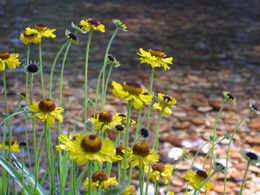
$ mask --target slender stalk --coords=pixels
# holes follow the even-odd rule
[[[118,183],[120,186],[121,182],[121,169],[122,171],[121,166],[121,161],[118,161]]]
[[[242,195],[243,189],[245,184],[246,178],[249,168],[249,167],[251,163],[251,159],[250,159],[247,164],[246,170],[244,175],[241,187],[239,195]]]
[[[155,183],[154,195],[157,195],[158,194],[158,190],[159,182],[157,180]]]
[[[8,105],[7,98],[7,94],[6,79],[6,70],[3,70],[3,81],[4,91],[5,105],[6,114],[4,114],[8,117],[9,116]]]
[[[166,107],[166,105],[164,104],[160,113],[157,124],[155,134],[153,145],[153,150],[155,150],[155,146],[156,146],[156,150],[158,153],[158,143],[159,129],[160,122],[163,115],[163,113]]]
[[[120,28],[118,27],[117,27],[112,36],[110,40],[106,49],[105,55],[104,58],[103,67],[107,67],[106,66],[106,59],[111,45],[113,40],[115,37]],[[103,95],[105,92],[105,68],[104,68],[103,73],[102,88],[102,99],[105,98],[105,95]],[[101,103],[101,111],[103,111],[104,107],[105,100],[102,100]],[[99,86],[97,86],[97,90],[99,90]]]
[[[88,188],[88,195],[91,195],[91,186],[92,174],[91,173],[92,163],[90,160],[88,163],[88,177],[89,181],[88,186],[89,190]]]
[[[143,179],[142,174],[142,169],[139,169],[139,179],[140,191],[140,195],[143,195],[143,184],[142,177]]]
[[[149,92],[152,93],[153,83],[154,75],[155,67],[152,67],[151,75],[150,80],[150,85]],[[147,117],[147,121],[146,128],[149,129],[149,123],[150,113],[150,109],[148,109]]]
[[[39,42],[39,55],[40,67],[42,68],[41,75],[41,81],[42,91],[42,95],[43,99],[45,99],[44,86],[44,79],[43,74],[42,59],[42,55],[41,46],[41,42]]]
[[[122,181],[124,182],[126,180],[126,176],[127,162],[128,145],[129,129],[129,125],[131,110],[132,100],[130,100],[128,101],[127,116],[126,128],[125,139],[125,147],[124,162],[123,176]]]
[[[22,147],[21,151],[21,155],[22,167],[22,178],[24,178],[24,148]],[[24,179],[22,179],[22,195],[25,193],[24,188]]]
[[[49,99],[51,99],[52,89],[52,83],[54,70],[57,60],[59,56],[65,47],[66,47],[70,40],[68,40],[60,49],[55,58],[53,63],[50,77],[50,81],[49,94]]]
[[[104,106],[102,107],[101,108],[101,113],[104,109],[105,102],[106,92],[109,80],[113,66],[111,65],[110,64],[109,71],[107,77],[106,83],[105,86],[104,93],[102,93],[102,101],[101,99],[102,103],[100,103]]]
[[[89,32],[88,40],[87,45],[86,51],[85,64],[85,88],[84,103],[84,109],[85,107],[84,114],[84,123],[87,119],[87,108],[86,110],[87,104],[87,80],[88,76],[87,78],[88,70],[88,65],[89,51],[91,39],[93,31],[93,30],[92,28]],[[86,127],[86,124],[85,125]]]
[[[76,176],[75,165],[75,161],[73,161],[72,164],[71,168],[72,166],[72,174],[73,180],[72,178],[73,182],[73,186],[74,194],[77,195],[76,186]]]
[[[140,121],[142,110],[142,106],[139,110],[137,121],[136,131],[135,135],[135,139],[133,140],[136,140],[138,136],[138,133],[140,129],[141,124]]]
[[[238,128],[241,124],[247,117],[252,111],[253,113],[253,110],[250,110],[242,119],[237,126],[234,131],[230,139],[227,151],[226,166],[225,164],[226,169],[228,167],[229,155],[229,154],[231,143],[235,134],[238,129]],[[223,195],[225,195],[226,186],[227,174],[225,174],[224,184],[224,188]]]

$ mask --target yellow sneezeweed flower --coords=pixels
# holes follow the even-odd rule
[[[14,69],[22,62],[19,62],[19,59],[17,59],[19,56],[19,54],[13,54],[15,53],[10,54],[10,53],[5,51],[1,51],[0,54],[0,71],[1,71],[5,70],[5,66],[7,65],[9,69],[13,70]]]
[[[21,33],[20,38],[20,40],[23,40],[23,43],[27,45],[28,43],[32,43],[39,44],[37,43],[41,42],[41,37],[40,37],[35,34],[27,34],[29,35]]]
[[[168,184],[168,181],[172,175],[173,167],[169,165],[165,165],[161,163],[157,163],[153,165],[152,165],[150,173],[150,178],[154,179],[153,180],[153,182],[155,182],[159,180],[160,176],[162,176],[165,184]],[[149,170],[149,166],[145,166],[145,171],[147,174]]]
[[[31,112],[35,113],[37,113],[29,117],[32,119],[38,117],[43,122],[47,121],[48,125],[51,126],[55,123],[55,121],[54,117],[56,117],[62,124],[63,120],[63,116],[61,114],[64,110],[64,109],[60,107],[56,107],[54,102],[52,100],[48,99],[44,99],[39,102],[33,102],[33,104],[28,106]]]
[[[11,152],[18,153],[20,151],[19,146],[17,142],[17,141],[12,138],[11,141]],[[5,148],[7,151],[8,154],[9,152],[9,139],[6,139],[5,142]],[[3,144],[0,144],[0,151],[3,147]]]
[[[75,141],[80,134],[81,133],[75,133],[73,134],[69,134],[69,136],[65,135],[60,135],[58,139],[62,142],[60,143],[64,143],[63,144],[56,146],[56,150],[59,151],[64,150],[68,151],[68,149],[67,145],[70,145],[67,143]]]
[[[136,195],[135,187],[133,185],[129,185],[123,192],[122,195]]]
[[[174,192],[169,192],[168,195],[175,195]]]
[[[123,168],[124,170],[124,162],[125,148],[125,144],[123,144],[119,145],[114,151],[114,154],[111,159],[112,159],[113,162],[120,162],[122,170]],[[132,152],[130,148],[128,148],[127,157],[130,157],[132,154]],[[129,168],[129,164],[127,162],[127,168]]]
[[[114,56],[110,54],[108,54],[106,59],[106,63],[109,64],[114,67],[119,67],[120,66],[120,62],[118,62],[115,57],[116,56]]]
[[[148,91],[147,89],[143,89],[137,82],[133,81],[124,82],[124,84],[123,86],[120,84],[113,81],[112,84],[113,88],[111,91],[117,98],[119,97],[125,100],[133,100],[133,105],[135,109],[139,109],[143,106],[143,102],[144,103],[148,105],[151,100],[152,102],[153,97]]]
[[[158,97],[159,102],[158,102],[153,105],[153,109],[155,110],[157,109],[162,110],[163,106],[166,105],[165,110],[164,108],[163,116],[166,116],[168,114],[172,115],[172,109],[168,107],[175,105],[178,102],[171,96],[167,95],[160,93],[159,92]]]
[[[93,189],[98,188],[98,190],[103,189],[105,189],[111,186],[117,186],[118,184],[117,180],[116,182],[116,177],[109,178],[108,174],[104,171],[103,170],[99,170],[95,172],[94,172],[91,179],[91,190],[95,190]],[[89,189],[89,178],[86,178],[86,179],[83,184],[87,192]]]
[[[80,25],[82,25],[84,30],[89,31],[92,29],[97,30],[104,33],[105,31],[105,26],[99,22],[93,19],[89,18],[90,19],[82,20],[80,21]]]
[[[77,37],[74,33],[72,33],[68,30],[65,31],[65,36],[71,41],[75,43],[77,43],[78,42]]]
[[[95,114],[97,115],[96,118],[91,117],[89,120],[93,125],[94,123],[94,129],[97,130],[101,129],[102,127],[102,131],[104,131],[108,129],[110,130],[115,128],[117,125],[121,125],[121,118],[116,116],[113,117],[111,113],[106,111],[104,111],[100,113]]]
[[[140,60],[141,65],[143,63],[151,64],[152,68],[164,66],[164,70],[169,69],[170,69],[168,65],[168,64],[172,64],[172,62],[173,58],[171,57],[167,58],[163,58],[166,56],[164,52],[159,49],[155,48],[149,49],[149,52],[144,51],[142,48],[139,49],[140,53],[137,53],[137,54],[142,57],[137,59]]]
[[[113,19],[114,24],[121,30],[124,31],[128,31],[127,28],[127,27],[121,20],[117,19]]]
[[[233,94],[227,91],[223,91],[223,94],[224,96],[227,100],[232,102],[233,104],[236,100],[236,99]]]
[[[127,114],[120,113],[116,113],[115,115],[116,117],[120,117],[121,119],[121,123],[126,125],[127,121]],[[135,125],[136,123],[136,121],[131,119],[130,118],[129,124],[131,125]]]
[[[44,37],[50,38],[48,37],[55,38],[56,36],[56,35],[52,33],[57,30],[55,29],[48,29],[46,25],[41,23],[38,24],[37,23],[33,29],[32,29],[29,27],[27,27],[25,33],[26,35],[37,34],[37,36],[41,38],[41,37],[45,36]]]
[[[66,141],[62,143],[66,145],[65,146],[61,145],[56,149],[63,149],[63,148],[68,151],[70,151],[70,159],[72,159],[78,163],[79,166],[84,165],[89,161],[96,161],[100,164],[106,161],[111,162],[111,157],[115,148],[114,147],[114,143],[107,138],[102,142],[100,138],[100,137],[97,136],[91,133],[88,134],[82,133],[78,135],[77,136],[75,141],[69,141],[65,137]],[[60,140],[62,141],[63,138],[61,136]]]
[[[131,166],[133,167],[138,166],[140,170],[142,168],[144,164],[147,165],[148,165],[152,162],[157,163],[159,159],[159,155],[158,155],[151,150],[149,148],[145,143],[140,142],[140,143],[135,144],[135,146],[133,148],[133,155],[128,158],[127,161],[132,162]]]
[[[198,170],[193,172],[191,171],[187,171],[187,176],[186,174],[185,179],[190,181],[189,185],[190,185],[195,189],[199,188],[200,186],[204,181],[210,174],[210,172],[206,172],[202,170]],[[205,183],[202,187],[203,188],[206,190],[213,188],[214,187],[209,181]]]

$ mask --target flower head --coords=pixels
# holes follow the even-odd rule
[[[91,190],[95,190],[93,189],[98,188],[98,190],[103,189],[101,188],[105,189],[111,186],[118,185],[117,180],[116,182],[116,177],[109,178],[108,174],[104,171],[103,170],[99,170],[95,172],[94,172],[91,179]],[[89,189],[88,190],[89,185],[89,180],[87,177],[83,184],[87,192]]]
[[[260,155],[251,150],[246,149],[246,150],[241,151],[242,156],[246,159],[252,163],[255,163],[260,162]]]
[[[118,19],[113,19],[113,21],[118,28],[123,31],[128,31],[127,28],[127,27],[123,22]]]
[[[28,106],[31,112],[36,113],[33,115],[29,117],[32,119],[38,117],[43,122],[47,121],[47,122],[51,127],[55,122],[54,116],[55,117],[61,122],[63,122],[63,117],[61,114],[64,110],[64,109],[60,107],[56,107],[54,102],[52,100],[48,99],[44,99],[39,102],[33,102],[33,104]]]
[[[172,115],[172,110],[173,110],[175,106],[174,105],[178,102],[171,96],[167,95],[160,93],[159,92],[157,100],[158,102],[153,105],[153,109],[155,110],[157,109],[162,110],[164,106],[165,108],[163,114],[165,117],[168,114]]]
[[[0,71],[1,71],[5,70],[5,66],[7,65],[9,69],[13,70],[14,69],[22,62],[19,62],[19,59],[17,59],[19,56],[19,54],[13,54],[15,53],[10,54],[10,53],[5,51],[1,51],[0,54]]]
[[[111,113],[107,111],[104,111],[100,113],[96,113],[96,117],[95,118],[91,117],[89,120],[93,125],[94,123],[94,129],[98,130],[102,128],[102,131],[104,131],[108,129],[110,130],[112,129],[116,129],[117,124],[118,125],[121,125],[121,119],[115,115],[113,117]]]
[[[193,172],[191,171],[187,171],[187,176],[186,174],[185,179],[190,181],[190,185],[195,189],[199,188],[200,186],[204,181],[210,174],[210,172],[206,172],[202,170],[198,170]],[[213,188],[213,186],[209,181],[205,183],[202,187],[203,188],[206,190]]]
[[[72,24],[71,24],[74,29],[79,32],[83,34],[86,34],[88,32],[82,28],[85,26],[78,24],[74,24],[72,21]]]
[[[92,29],[97,30],[101,32],[105,32],[105,26],[99,22],[93,19],[89,18],[90,19],[82,20],[80,21],[80,25],[82,25],[84,30],[89,31]]]
[[[19,146],[17,142],[17,141],[12,138],[11,141],[11,152],[17,153],[21,150],[19,150]],[[5,148],[7,151],[8,154],[9,152],[9,147],[10,141],[11,140],[7,139],[5,141]],[[0,151],[3,147],[3,144],[0,144]]]
[[[59,151],[64,150],[68,151],[69,147],[67,146],[70,146],[70,142],[73,142],[77,140],[77,137],[81,134],[79,133],[75,133],[73,134],[69,134],[69,136],[65,135],[60,135],[58,139],[62,142],[60,143],[64,143],[63,144],[56,146],[56,150]]]
[[[23,92],[17,92],[17,93],[21,100],[24,99],[26,99],[26,94]]]
[[[75,43],[77,43],[78,42],[77,37],[74,33],[72,33],[68,30],[65,31],[65,36],[71,41]]]
[[[140,135],[145,138],[149,137],[149,131],[147,129],[143,128],[140,130]]]
[[[258,106],[254,104],[250,103],[251,110],[255,112],[256,114],[260,114]]]
[[[168,180],[169,180],[172,174],[173,168],[173,167],[169,165],[165,165],[161,163],[157,163],[153,165],[152,164],[152,169],[150,171],[150,178],[152,178],[154,183],[155,182],[158,181],[161,176],[162,176],[165,184],[168,184]],[[145,168],[145,172],[148,173],[149,169],[149,166],[146,166]]]
[[[236,99],[233,94],[229,93],[231,92],[224,91],[223,94],[224,96],[227,100],[232,102],[233,104],[236,100]]]
[[[41,37],[45,36],[44,37],[50,38],[48,37],[55,38],[56,36],[56,35],[52,33],[57,30],[55,29],[48,29],[48,28],[45,24],[39,23],[40,24],[36,24],[32,30],[30,27],[27,27],[25,33],[26,35],[37,34],[37,36],[41,38]]]
[[[69,141],[69,139],[65,137],[59,137],[60,140],[63,144],[55,147],[59,150],[64,149],[71,152],[70,153],[70,158],[77,162],[80,165],[84,165],[89,161],[96,161],[100,164],[106,161],[111,162],[111,157],[113,154],[114,149],[114,145],[112,141],[111,141],[107,138],[102,142],[100,138],[94,134],[90,133],[88,134],[82,133],[78,135],[77,135],[75,140]]]
[[[28,74],[34,75],[39,73],[42,69],[41,65],[40,67],[39,65],[39,61],[37,64],[36,61],[32,62],[31,60],[28,64],[28,62],[24,63],[24,71]]]
[[[136,191],[133,185],[129,185],[123,192],[122,195],[136,195],[135,191],[136,193]]]
[[[120,62],[118,62],[114,56],[110,54],[108,54],[107,57],[106,61],[108,65],[109,64],[112,65],[114,67],[119,67],[120,66]]]
[[[26,148],[27,147],[27,143],[23,141],[21,142],[19,142],[19,147],[22,148]]]
[[[115,150],[114,151],[114,155],[112,157],[112,161],[115,162],[120,162],[121,164],[122,169],[124,168],[124,164],[125,150],[125,144],[120,144],[122,145],[117,146]],[[127,157],[130,157],[132,154],[132,152],[130,148],[128,148],[127,153]],[[129,168],[129,164],[127,164],[127,168]]]
[[[168,65],[168,64],[172,64],[173,57],[167,58],[163,58],[166,56],[164,52],[159,49],[155,48],[149,49],[149,52],[144,51],[142,48],[139,49],[140,53],[137,53],[137,54],[142,57],[137,59],[140,60],[140,63],[146,63],[150,64],[153,68],[158,67],[164,66],[164,70],[169,69],[170,69]]]
[[[124,84],[123,86],[120,84],[113,81],[112,83],[113,89],[110,91],[117,97],[119,97],[125,100],[133,100],[133,105],[135,109],[139,109],[143,106],[143,102],[144,103],[148,105],[151,100],[152,102],[153,97],[148,91],[147,89],[143,89],[137,82],[133,81],[124,82]]]
[[[152,162],[158,162],[159,158],[159,155],[158,155],[151,150],[149,148],[145,143],[140,142],[140,143],[135,144],[133,148],[133,155],[128,158],[127,160],[133,163],[130,165],[133,167],[138,166],[140,170],[142,168],[144,164],[147,165],[148,165]]]
[[[225,166],[218,162],[214,162],[215,170],[216,168],[217,172],[222,172],[220,173],[226,174],[227,173],[226,170]]]
[[[37,44],[41,42],[41,37],[40,37],[35,34],[27,34],[29,35],[22,33],[21,32],[20,39],[21,40],[22,40],[24,44],[33,43]]]

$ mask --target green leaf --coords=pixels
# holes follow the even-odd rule
[[[27,179],[32,185],[33,186],[35,186],[35,178],[25,166],[24,165],[23,169],[25,176]],[[13,158],[15,159],[14,164],[16,165],[20,172],[22,172],[22,163],[18,160],[14,154],[12,154]],[[47,195],[47,194],[40,184],[38,182],[37,184],[37,188],[36,188],[38,192],[42,195]]]
[[[7,172],[8,170],[8,172],[16,181],[21,187],[22,188],[23,188],[22,181],[24,178],[15,170],[11,164],[2,157],[0,155],[0,163]],[[26,195],[30,195],[30,193],[26,185],[24,187],[24,191]]]

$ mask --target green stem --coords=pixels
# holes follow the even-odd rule
[[[21,154],[22,168],[22,178],[24,178],[24,148],[21,149]],[[22,195],[25,193],[24,188],[24,179],[22,179],[22,187],[23,185],[22,190]]]
[[[127,162],[128,145],[129,129],[129,123],[130,119],[131,111],[132,100],[130,100],[128,101],[127,116],[126,128],[125,139],[125,147],[124,162],[123,176],[122,181],[124,182],[126,180],[126,176]]]
[[[0,124],[0,126],[7,120],[10,118],[11,118],[16,115],[23,113],[26,113],[26,111],[21,111],[19,112],[13,113],[13,114],[5,118]]]
[[[118,161],[118,183],[120,186],[121,182],[121,161]]]
[[[41,73],[41,81],[42,91],[42,95],[43,99],[45,99],[44,86],[44,79],[43,74],[42,59],[42,55],[41,46],[41,42],[39,42],[39,55],[40,67],[42,68]]]
[[[76,176],[75,165],[75,161],[73,161],[72,164],[72,170],[73,180],[72,178],[73,182],[73,186],[74,194],[77,195],[76,186]]]
[[[163,115],[163,113],[166,107],[166,105],[164,104],[160,113],[157,124],[155,134],[153,145],[153,150],[155,150],[155,146],[156,146],[156,150],[158,153],[158,142],[159,128],[160,122]]]
[[[5,71],[7,70],[3,70],[3,81],[4,91],[5,103],[6,115],[8,118],[9,114],[8,107],[7,98],[7,94],[6,79],[6,72]]]
[[[247,164],[246,170],[244,175],[241,187],[239,195],[242,195],[243,189],[245,184],[246,178],[249,168],[249,167],[251,163],[251,159],[250,159]]]
[[[88,195],[91,195],[91,186],[92,174],[91,173],[92,163],[90,160],[88,163],[88,177],[89,181],[88,188],[89,188],[88,191]]]
[[[218,113],[215,123],[214,127],[213,140],[213,147],[214,145],[214,144],[216,136],[216,129],[218,120],[221,113],[221,112],[228,101],[227,99],[223,104]],[[209,171],[211,171],[212,167],[212,165],[214,154],[214,147],[212,150],[210,163],[210,167]]]
[[[85,64],[85,87],[84,102],[84,109],[85,107],[84,114],[84,123],[87,119],[87,108],[86,110],[87,104],[87,81],[88,75],[87,77],[88,71],[88,65],[89,51],[91,39],[93,31],[93,30],[92,28],[89,32],[88,40],[87,45],[86,51]],[[85,125],[86,127],[86,124]]]
[[[234,131],[230,139],[227,151],[226,166],[225,164],[226,168],[228,167],[229,155],[229,154],[231,143],[236,132],[241,124],[247,117],[252,111],[253,113],[253,110],[250,110],[242,119],[237,126]],[[224,188],[223,195],[225,195],[226,186],[227,174],[225,174],[224,184]]]
[[[140,195],[143,195],[143,184],[142,177],[143,179],[142,174],[142,169],[139,169],[139,179],[140,191]]]
[[[158,190],[159,182],[157,180],[155,183],[154,195],[157,195],[158,194]]]
[[[201,146],[197,152],[194,157],[191,165],[190,170],[192,170],[194,162],[195,162],[195,160],[199,153],[202,149],[203,147],[207,145],[207,144],[211,142],[211,140],[208,140],[206,143]],[[213,145],[212,149],[214,147]],[[208,151],[208,153],[209,153],[209,152]]]
[[[50,77],[50,81],[49,94],[49,99],[51,99],[52,89],[52,83],[54,70],[57,60],[59,56],[65,47],[66,47],[70,40],[68,40],[61,48],[57,54],[55,58],[53,63]]]
[[[109,71],[107,77],[106,83],[104,91],[104,93],[102,93],[102,101],[101,99],[102,103],[100,103],[104,106],[102,107],[101,108],[101,112],[104,111],[104,107],[105,103],[106,92],[109,80],[113,66],[111,65],[110,64]]]
[[[105,55],[104,58],[103,67],[107,67],[105,66],[107,65],[106,62],[107,56],[111,45],[113,40],[114,39],[116,35],[119,30],[119,27],[117,27],[112,36],[110,40],[106,49]],[[103,73],[102,88],[102,96],[101,96],[103,100],[103,97],[106,97],[103,95],[105,92],[105,68],[104,68]],[[103,111],[104,107],[104,105],[105,101],[101,101],[101,111]],[[99,90],[99,86],[97,86],[97,90]]]
[[[138,133],[140,129],[141,124],[140,121],[142,110],[142,106],[139,110],[137,121],[136,131],[135,135],[135,139],[133,140],[136,140],[138,136]]]

